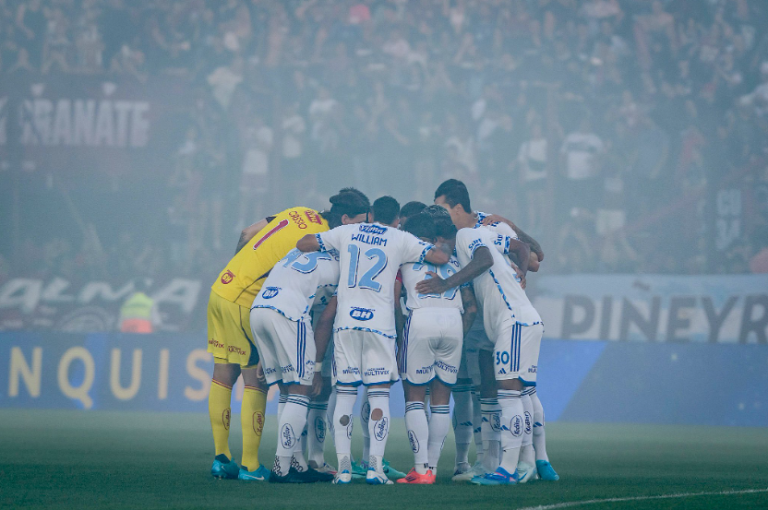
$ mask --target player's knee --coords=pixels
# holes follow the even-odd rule
[[[383,416],[383,412],[381,408],[376,408],[371,411],[371,415],[370,415],[372,420],[376,421],[380,420]]]

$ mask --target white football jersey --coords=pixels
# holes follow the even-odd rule
[[[339,255],[335,252],[315,252],[303,253],[297,249],[293,249],[280,261],[271,270],[259,293],[254,300],[252,308],[269,308],[277,311],[290,320],[297,321],[307,314],[312,306],[317,303],[328,300],[335,290],[339,280]]]
[[[340,256],[340,279],[337,293],[338,305],[334,327],[336,331],[343,329],[354,329],[373,332],[392,338],[396,336],[394,313],[395,300],[394,285],[398,269],[403,263],[414,262],[423,263],[427,253],[433,246],[420,240],[409,233],[378,224],[360,223],[342,226],[316,235],[322,250],[337,250]]]
[[[500,323],[508,319],[512,319],[523,325],[531,325],[541,323],[541,318],[530,302],[515,273],[506,259],[498,249],[494,249],[494,245],[497,239],[497,234],[485,227],[470,229],[462,229],[457,233],[456,244],[457,257],[462,267],[466,266],[472,259],[475,250],[479,247],[484,246],[488,247],[493,258],[494,264],[490,269],[473,280],[473,286],[478,304],[482,307],[485,327],[489,337],[496,334]]]
[[[446,279],[460,270],[460,266],[457,258],[453,256],[447,264],[437,266],[427,263],[406,263],[400,269],[403,285],[407,292],[406,307],[408,311],[423,308],[433,307],[448,308],[458,308],[463,314],[463,305],[459,287],[451,289],[441,294],[421,294],[416,291],[416,285],[425,279],[432,278],[426,274],[431,271],[439,275],[442,279]]]

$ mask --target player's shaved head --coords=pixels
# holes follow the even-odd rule
[[[374,201],[372,209],[373,213],[374,221],[381,224],[395,227],[400,214],[400,206],[396,199],[390,196],[383,196]]]

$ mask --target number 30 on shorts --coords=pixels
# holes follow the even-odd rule
[[[502,364],[506,365],[507,364],[508,364],[510,360],[510,356],[509,352],[505,351],[496,351],[495,354],[495,362],[497,365]]]

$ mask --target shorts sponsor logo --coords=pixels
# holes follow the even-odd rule
[[[408,436],[411,447],[412,450],[414,454],[419,452],[420,447],[419,442],[415,434],[412,430],[408,430]]]
[[[435,361],[435,366],[440,369],[446,372],[454,374],[458,373],[458,368],[454,366],[447,364],[440,360]]]
[[[423,367],[419,369],[416,370],[416,374],[420,375],[424,375],[431,374],[433,370],[433,366],[429,366],[427,367]]]
[[[537,365],[533,365],[528,368],[528,373],[537,373]]]
[[[293,222],[297,225],[299,229],[307,229],[308,227],[307,223],[298,211],[290,211],[289,216]]]
[[[262,298],[265,299],[271,299],[277,296],[280,290],[280,288],[276,287],[267,287],[262,293]]]
[[[523,432],[523,420],[520,415],[516,415],[511,419],[510,426],[510,430],[514,437],[519,437]]]
[[[384,417],[375,423],[374,435],[377,441],[383,441],[387,437],[388,433],[388,427],[389,423],[387,418]]]
[[[264,375],[271,375],[276,373],[277,372],[275,369],[268,367],[263,368]]]
[[[344,369],[343,368],[342,373],[344,374],[351,375],[349,374],[359,375],[360,373],[359,369],[356,367],[348,367]]]
[[[291,448],[295,445],[296,437],[293,429],[290,424],[287,423],[283,425],[280,431],[280,440],[283,447],[287,449]]]
[[[526,411],[524,414],[524,433],[527,434],[531,434],[532,432],[532,427],[533,421],[532,417],[530,413]]]
[[[247,353],[242,349],[236,346],[229,346],[227,349],[229,353],[235,353],[239,355],[246,355]]]
[[[256,412],[253,414],[252,423],[253,429],[256,435],[261,436],[263,429],[265,421],[265,415],[261,412]]]
[[[208,342],[209,345],[215,348],[225,348],[225,345],[222,343],[214,339],[209,339]]]
[[[390,374],[390,371],[382,367],[378,367],[380,368],[372,368],[365,371],[364,375],[369,376],[377,376],[382,375],[386,376]]]
[[[231,414],[231,408],[227,408],[223,411],[222,416],[222,422],[225,429],[225,430],[229,430],[230,426]]]
[[[316,438],[319,443],[324,443],[326,435],[326,427],[325,420],[319,416],[315,416],[314,426],[315,434]]]
[[[361,321],[366,321],[371,320],[374,316],[374,310],[365,308],[357,307],[353,307],[350,312],[350,317],[356,320]]]
[[[290,365],[282,366],[281,365],[280,369],[283,373],[287,373],[295,371],[294,370],[294,368],[292,364],[288,364]]]
[[[230,270],[226,270],[222,275],[220,279],[221,283],[226,285],[230,283],[234,280],[235,276],[233,272]]]

